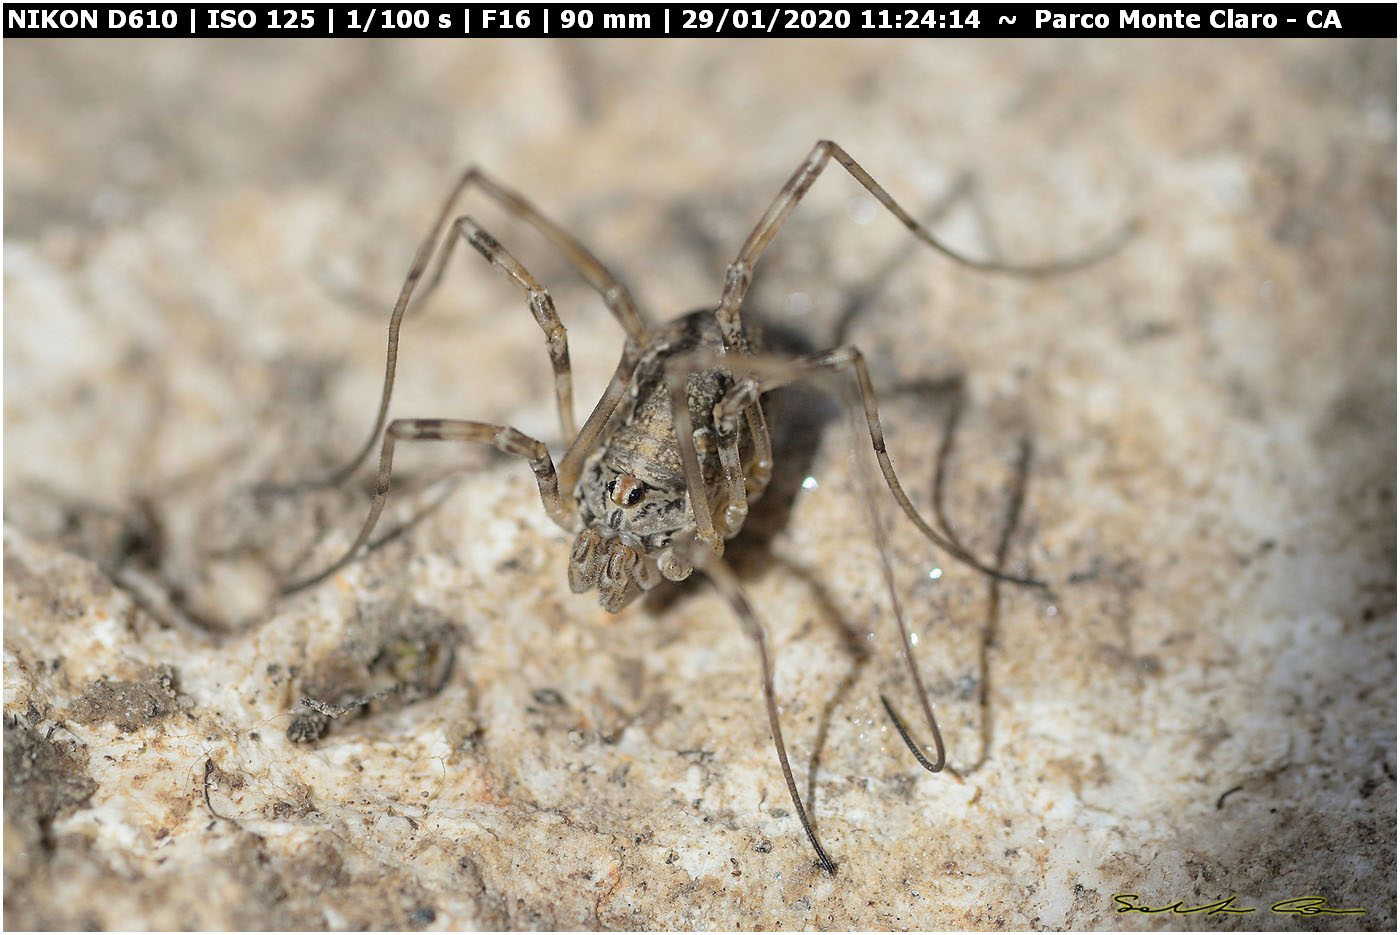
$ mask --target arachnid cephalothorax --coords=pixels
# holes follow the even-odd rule
[[[725,345],[713,312],[704,310],[685,315],[657,329],[641,352],[605,443],[587,458],[575,494],[583,530],[577,535],[569,563],[569,582],[575,593],[597,588],[601,606],[614,612],[663,580],[682,581],[693,572],[692,564],[676,554],[673,539],[696,524],[673,417],[673,399],[666,372],[669,362],[694,353],[722,354]],[[771,475],[771,462],[756,463],[754,439],[747,422],[727,421],[716,412],[734,386],[733,376],[718,367],[684,372],[684,398],[694,430],[692,435],[701,481],[710,503],[727,505],[712,519],[724,540],[739,532],[745,516],[721,496],[725,472],[721,463],[719,439],[726,431],[737,443],[738,459],[749,501],[761,495]]]
[[[574,537],[567,568],[574,592],[596,590],[602,607],[614,612],[665,580],[679,581],[701,569],[724,597],[757,648],[772,737],[795,810],[823,869],[836,869],[816,838],[790,769],[779,722],[766,632],[722,556],[724,542],[742,529],[752,500],[763,494],[773,473],[773,451],[760,397],[770,390],[823,372],[847,374],[854,382],[885,484],[905,514],[930,541],[988,575],[1028,586],[1040,583],[1003,574],[967,553],[948,533],[925,522],[906,495],[887,456],[871,379],[860,351],[851,345],[793,358],[761,353],[742,322],[741,309],[756,263],[799,201],[833,158],[923,243],[963,264],[984,270],[1038,276],[1080,267],[1112,252],[1121,238],[1074,260],[1027,268],[969,259],[945,246],[892,199],[840,146],[821,140],[784,186],[729,266],[719,305],[657,326],[647,326],[627,289],[586,248],[521,197],[474,167],[461,175],[414,259],[390,318],[385,378],[374,429],[354,458],[330,477],[281,490],[340,484],[368,456],[383,429],[377,487],[368,516],[350,548],[329,567],[285,586],[285,593],[311,586],[351,562],[370,540],[390,488],[394,447],[398,441],[443,440],[477,442],[528,460],[550,518]],[[435,290],[458,241],[464,240],[523,289],[529,310],[545,334],[563,435],[572,440],[556,467],[545,444],[508,426],[454,419],[396,419],[385,428],[396,368],[400,326],[407,310]],[[606,390],[581,429],[576,429],[567,336],[549,293],[505,248],[468,216],[452,217],[456,201],[473,186],[546,237],[599,294],[626,334],[622,356]],[[876,536],[906,665],[932,739],[933,759],[914,741],[887,698],[880,698],[915,759],[932,773],[944,769],[945,747],[914,660],[879,522]],[[413,295],[430,264],[434,267],[426,286]]]

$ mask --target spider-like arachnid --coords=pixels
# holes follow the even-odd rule
[[[973,260],[944,245],[900,206],[836,143],[820,140],[784,186],[730,264],[719,305],[648,327],[625,286],[580,243],[517,194],[474,167],[459,178],[415,256],[390,317],[385,375],[375,428],[350,462],[327,478],[286,489],[336,485],[348,478],[370,453],[387,419],[396,370],[400,325],[435,254],[437,261],[417,303],[435,290],[458,241],[464,239],[525,291],[530,311],[546,336],[563,436],[572,440],[557,467],[545,445],[510,426],[442,418],[395,419],[383,433],[377,484],[368,516],[351,546],[329,567],[285,586],[284,594],[314,585],[352,561],[369,541],[389,493],[394,449],[399,441],[463,441],[485,444],[529,462],[548,516],[575,538],[568,563],[569,584],[576,594],[596,589],[601,607],[614,613],[664,581],[681,581],[700,569],[722,594],[757,649],[767,713],[778,759],[798,817],[823,869],[834,873],[835,865],[818,841],[794,781],[783,742],[766,633],[733,572],[722,559],[725,542],[741,531],[751,503],[763,494],[774,472],[773,449],[762,406],[763,393],[823,372],[847,373],[856,383],[872,445],[887,487],[903,511],[929,541],[987,576],[1036,587],[1041,582],[1007,575],[983,563],[923,519],[906,494],[886,452],[873,386],[862,353],[853,345],[789,359],[764,353],[740,313],[757,262],[800,200],[832,158],[924,243],[962,264],[983,270],[1032,276],[1047,275],[1086,265],[1116,249],[1116,242],[1072,260],[1032,267]],[[567,334],[548,291],[497,241],[468,216],[451,217],[461,195],[472,185],[537,230],[561,252],[603,300],[626,334],[621,358],[609,384],[580,431],[575,426]],[[936,752],[928,758],[885,696],[880,700],[908,748],[925,769],[938,773],[945,765],[944,741],[918,671],[894,583],[883,532],[876,518],[876,538],[905,662]]]

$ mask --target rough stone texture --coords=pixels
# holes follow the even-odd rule
[[[1201,917],[1116,915],[1113,895],[1258,907],[1210,926],[1392,929],[1395,923],[1395,49],[1393,43],[171,43],[7,43],[5,53],[5,905],[10,925],[58,928],[939,928],[1190,927]],[[936,228],[966,251],[1026,260],[1074,254],[1137,215],[1144,232],[1120,254],[1073,275],[1035,281],[978,274],[920,249],[835,169],[821,179],[766,257],[750,306],[819,348],[843,333],[870,357],[896,464],[921,509],[932,509],[937,452],[952,431],[941,496],[950,521],[976,552],[1051,581],[1054,595],[1002,585],[940,557],[888,504],[900,591],[960,778],[921,772],[883,718],[881,690],[912,711],[862,504],[868,493],[845,425],[809,394],[788,401],[784,488],[731,553],[772,633],[789,750],[839,874],[823,876],[800,834],[770,746],[752,650],[713,593],[686,586],[611,618],[566,588],[567,542],[540,511],[528,470],[482,452],[404,452],[394,520],[431,501],[436,471],[475,467],[422,523],[318,587],[274,603],[274,569],[327,560],[361,521],[367,481],[309,497],[255,498],[248,485],[327,471],[362,442],[377,394],[386,313],[412,251],[457,169],[475,159],[530,195],[616,266],[654,317],[713,303],[727,263],[773,194],[818,137],[836,138],[915,213],[928,217],[969,170],[976,184]],[[558,446],[544,345],[517,292],[463,250],[438,301],[406,328],[395,413],[507,421]],[[617,359],[618,333],[599,302],[538,239],[477,195],[465,206],[551,287],[569,329],[583,410]],[[1309,920],[1269,913],[1274,901],[1312,894],[1367,915]],[[353,709],[334,719],[298,704],[303,694]]]

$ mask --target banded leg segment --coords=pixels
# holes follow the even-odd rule
[[[545,336],[553,373],[556,402],[564,438],[573,439],[577,433],[573,403],[572,376],[566,331],[558,315],[549,292],[533,277],[525,267],[471,217],[463,216],[455,220],[440,253],[440,268],[449,260],[459,239],[465,239],[493,266],[500,270],[524,291],[529,309]]]
[[[527,459],[534,474],[545,509],[553,520],[566,531],[571,531],[576,518],[569,505],[560,495],[557,473],[547,448],[543,443],[509,426],[461,420],[427,419],[397,419],[390,424],[384,434],[375,493],[369,513],[354,542],[338,560],[314,575],[293,582],[282,588],[285,595],[318,583],[353,561],[362,547],[368,542],[384,508],[390,488],[394,448],[398,441],[457,441],[487,444],[504,453]]]
[[[762,676],[764,699],[773,740],[787,787],[796,812],[821,867],[828,873],[835,874],[836,865],[827,854],[817,838],[792,773],[783,738],[775,692],[772,661],[769,650],[766,630],[734,573],[726,563],[692,533],[684,533],[673,539],[672,550],[678,558],[701,570],[731,608],[746,634],[754,641]]]
[[[846,345],[832,350],[793,359],[769,355],[721,355],[706,351],[691,352],[675,358],[667,369],[673,396],[673,411],[682,464],[686,467],[693,508],[698,504],[708,505],[709,497],[699,480],[700,470],[692,435],[692,425],[685,399],[685,374],[703,369],[723,366],[735,373],[735,383],[715,410],[715,421],[722,434],[724,426],[733,424],[765,393],[805,378],[827,372],[851,371],[855,379],[873,448],[887,487],[901,508],[926,538],[961,562],[989,576],[1015,584],[1043,588],[1046,584],[1036,579],[1009,575],[982,561],[924,520],[905,492],[893,468],[887,452],[874,389],[863,355],[854,345]],[[726,476],[726,493],[732,497],[744,488],[742,483],[734,483]],[[701,539],[713,539],[713,533],[707,535],[697,508],[697,533]],[[695,479],[690,478],[692,464]]]
[[[937,251],[965,266],[990,272],[1036,278],[1064,273],[1089,265],[1112,254],[1134,233],[1138,225],[1134,221],[1099,246],[1077,256],[1041,264],[1022,265],[972,258],[946,245],[896,202],[842,147],[829,139],[817,143],[802,164],[790,178],[753,230],[727,271],[724,290],[717,314],[727,348],[733,350],[740,345],[739,309],[748,290],[756,264],[791,212],[814,183],[830,159],[834,159],[878,201],[901,221],[918,239]]]
[[[465,172],[454,191],[452,203],[468,185],[474,185],[510,214],[526,222],[549,241],[600,296],[611,313],[631,339],[641,341],[647,330],[630,292],[622,282],[577,239],[541,213],[525,198],[475,166]],[[436,289],[442,278],[447,262],[446,255],[440,257],[415,306],[426,300]]]
[[[894,471],[886,446],[873,387],[862,353],[849,344],[823,353],[788,360],[770,355],[734,356],[701,351],[684,355],[675,362],[677,374],[712,367],[727,367],[735,374],[735,383],[715,408],[716,427],[733,425],[761,394],[807,377],[830,372],[848,372],[854,377],[871,442],[887,488],[905,513],[926,538],[964,563],[996,579],[1031,586],[1045,587],[1035,579],[1010,576],[983,562],[931,526],[914,507]],[[943,739],[914,659],[912,643],[895,586],[883,524],[871,503],[872,515],[884,579],[890,594],[903,655],[937,753],[931,761],[919,747],[886,697],[881,698],[894,724],[920,764],[933,773],[942,770],[946,759]],[[684,377],[671,377],[677,439],[687,474],[697,526],[697,538],[713,542],[717,536],[712,526],[708,540],[700,520],[711,510],[703,484],[699,482],[698,456],[688,430],[690,419],[683,402],[675,402],[677,389],[684,387]],[[734,485],[727,485],[727,493],[733,497]]]
[[[629,290],[589,251],[573,236],[540,213],[529,201],[474,166],[464,171],[450,191],[427,234],[417,249],[390,315],[384,378],[380,402],[372,430],[354,456],[342,467],[320,479],[288,485],[270,485],[264,490],[280,493],[335,486],[348,479],[369,454],[386,423],[396,371],[400,330],[403,319],[411,303],[417,308],[440,285],[454,236],[449,237],[429,279],[415,301],[415,293],[439,245],[457,203],[469,187],[476,186],[510,213],[530,224],[564,255],[586,281],[600,294],[610,311],[632,340],[640,342],[645,334],[646,328]]]
[[[1136,227],[1132,224],[1098,248],[1076,257],[1037,265],[1021,265],[971,258],[946,245],[896,202],[842,147],[830,140],[820,140],[789,179],[742,246],[734,262],[728,267],[724,289],[716,313],[727,352],[732,356],[745,353],[740,309],[759,259],[798,203],[833,158],[874,197],[903,223],[920,241],[961,264],[981,270],[1031,277],[1047,276],[1066,272],[1093,263],[1117,250]],[[768,435],[759,429],[763,419],[762,410],[754,403],[745,409],[745,416],[756,443],[768,444]],[[727,474],[731,502],[736,510],[742,507],[741,501],[735,497],[733,477]],[[771,453],[763,452],[756,460],[770,463]]]

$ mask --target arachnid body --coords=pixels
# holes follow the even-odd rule
[[[798,202],[833,158],[922,242],[963,264],[992,271],[1041,276],[1083,265],[1112,250],[1115,244],[1073,260],[1033,268],[967,259],[939,242],[835,143],[821,140],[784,186],[729,266],[719,305],[648,328],[627,289],[585,247],[520,196],[473,167],[461,176],[415,257],[390,319],[385,379],[374,429],[353,460],[330,477],[282,490],[337,484],[347,478],[366,457],[383,429],[377,486],[368,516],[351,546],[329,568],[286,585],[288,593],[315,584],[353,560],[370,539],[389,492],[394,448],[398,441],[449,440],[481,443],[529,461],[543,504],[553,521],[574,537],[567,568],[574,592],[597,591],[601,607],[614,612],[666,580],[681,581],[698,569],[717,587],[756,646],[772,737],[795,810],[824,870],[836,869],[816,838],[790,769],[781,731],[765,630],[722,556],[725,542],[743,527],[751,502],[761,496],[773,475],[773,452],[760,397],[770,390],[820,373],[841,373],[853,380],[884,482],[902,510],[930,541],[984,573],[1025,585],[1039,582],[1005,575],[982,563],[921,517],[903,490],[887,455],[871,379],[860,351],[852,345],[789,359],[760,352],[740,313],[757,261]],[[456,419],[397,419],[385,426],[395,375],[400,327],[407,311],[435,289],[458,241],[465,240],[524,291],[529,310],[545,334],[563,436],[573,439],[556,467],[545,444],[511,427]],[[567,335],[548,292],[502,245],[465,214],[449,221],[459,196],[474,186],[541,233],[599,294],[626,334],[623,352],[608,386],[581,429],[575,427]],[[912,738],[887,698],[880,699],[911,752],[928,771],[939,772],[945,763],[944,744],[914,660],[878,520],[875,532],[904,658],[934,747],[931,759]],[[431,264],[434,269],[415,300],[415,291]]]
[[[679,581],[689,577],[694,567],[675,551],[673,539],[695,523],[672,412],[673,398],[667,379],[667,366],[688,354],[722,354],[723,340],[712,312],[703,309],[678,318],[656,331],[639,355],[621,405],[601,444],[585,463],[574,495],[583,527],[576,538],[569,564],[569,581],[575,593],[597,589],[600,603],[606,610],[617,612],[642,592],[666,580]],[[720,502],[724,469],[719,456],[716,409],[735,385],[733,379],[719,367],[685,372],[683,394],[691,424],[696,427],[692,436],[702,484],[711,503]],[[771,462],[760,466],[754,459],[755,443],[747,421],[733,429],[748,500],[760,497],[771,475]],[[724,540],[739,532],[744,517],[715,517]]]

